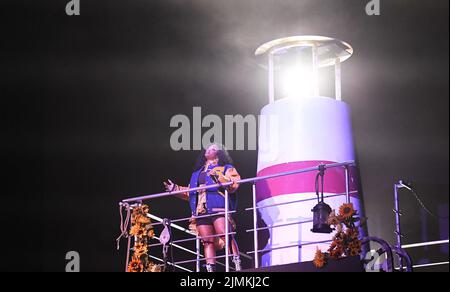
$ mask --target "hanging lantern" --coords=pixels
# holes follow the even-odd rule
[[[312,209],[313,215],[313,229],[310,230],[315,233],[331,233],[333,230],[328,223],[329,216],[332,211],[331,207],[328,204],[324,203],[324,184],[325,166],[321,164],[319,167],[319,171],[316,176],[315,183],[316,193],[318,200],[318,204]],[[319,194],[319,179],[321,182],[321,194]]]
[[[331,233],[333,230],[328,223],[328,218],[332,210],[330,206],[322,201],[321,201],[312,209],[313,215],[313,229],[311,229],[312,232],[317,233]]]

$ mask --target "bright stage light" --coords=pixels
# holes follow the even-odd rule
[[[314,87],[315,81],[313,72],[299,67],[294,67],[286,70],[283,75],[281,80],[282,84],[282,94],[286,97],[290,98],[307,97],[313,96],[314,92]]]
[[[255,52],[256,56],[267,57],[268,81],[268,89],[269,103],[272,103],[279,99],[291,97],[298,98],[321,96],[319,82],[319,73],[320,69],[330,66],[334,66],[335,96],[335,100],[342,101],[341,82],[341,63],[350,58],[353,53],[353,48],[348,44],[342,41],[328,37],[318,36],[293,36],[274,40],[261,45]],[[325,82],[328,78],[323,78]]]

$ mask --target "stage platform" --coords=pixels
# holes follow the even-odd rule
[[[330,260],[326,266],[320,269],[315,267],[312,262],[305,262],[274,266],[267,267],[256,269],[246,269],[241,272],[364,272],[363,266],[359,257],[348,257],[338,260]]]

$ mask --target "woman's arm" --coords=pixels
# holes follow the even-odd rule
[[[175,197],[176,197],[183,200],[188,201],[189,201],[189,192],[186,191],[186,192],[179,194],[175,195]],[[191,187],[189,185],[188,187],[180,186],[176,185],[175,190],[176,191],[182,191],[187,190]]]
[[[168,182],[163,182],[164,185],[167,192],[181,191],[187,190],[189,189],[189,185],[188,187],[180,186],[174,183],[170,180],[166,181]],[[186,191],[187,192],[182,192],[184,193],[173,195],[176,197],[184,200],[189,201],[189,193]]]

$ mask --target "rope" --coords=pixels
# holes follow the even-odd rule
[[[319,203],[324,201],[324,179],[325,169],[325,165],[321,164],[320,166],[319,164],[319,171],[316,176],[315,181],[315,187],[318,203]],[[319,193],[319,178],[321,178],[321,196]]]
[[[447,216],[440,216],[435,214],[431,211],[430,210],[423,202],[420,198],[418,194],[411,188],[411,192],[414,196],[417,201],[423,210],[427,213],[432,217],[439,220],[440,219],[442,220],[450,218]]]
[[[127,210],[127,213],[124,221],[123,210],[123,205],[121,205],[119,206],[120,212],[120,229],[121,233],[119,237],[116,239],[117,245],[117,250],[121,249],[120,248],[120,241],[122,237],[125,238],[129,238],[129,236],[128,229],[131,216],[130,206],[128,204],[124,205]]]

